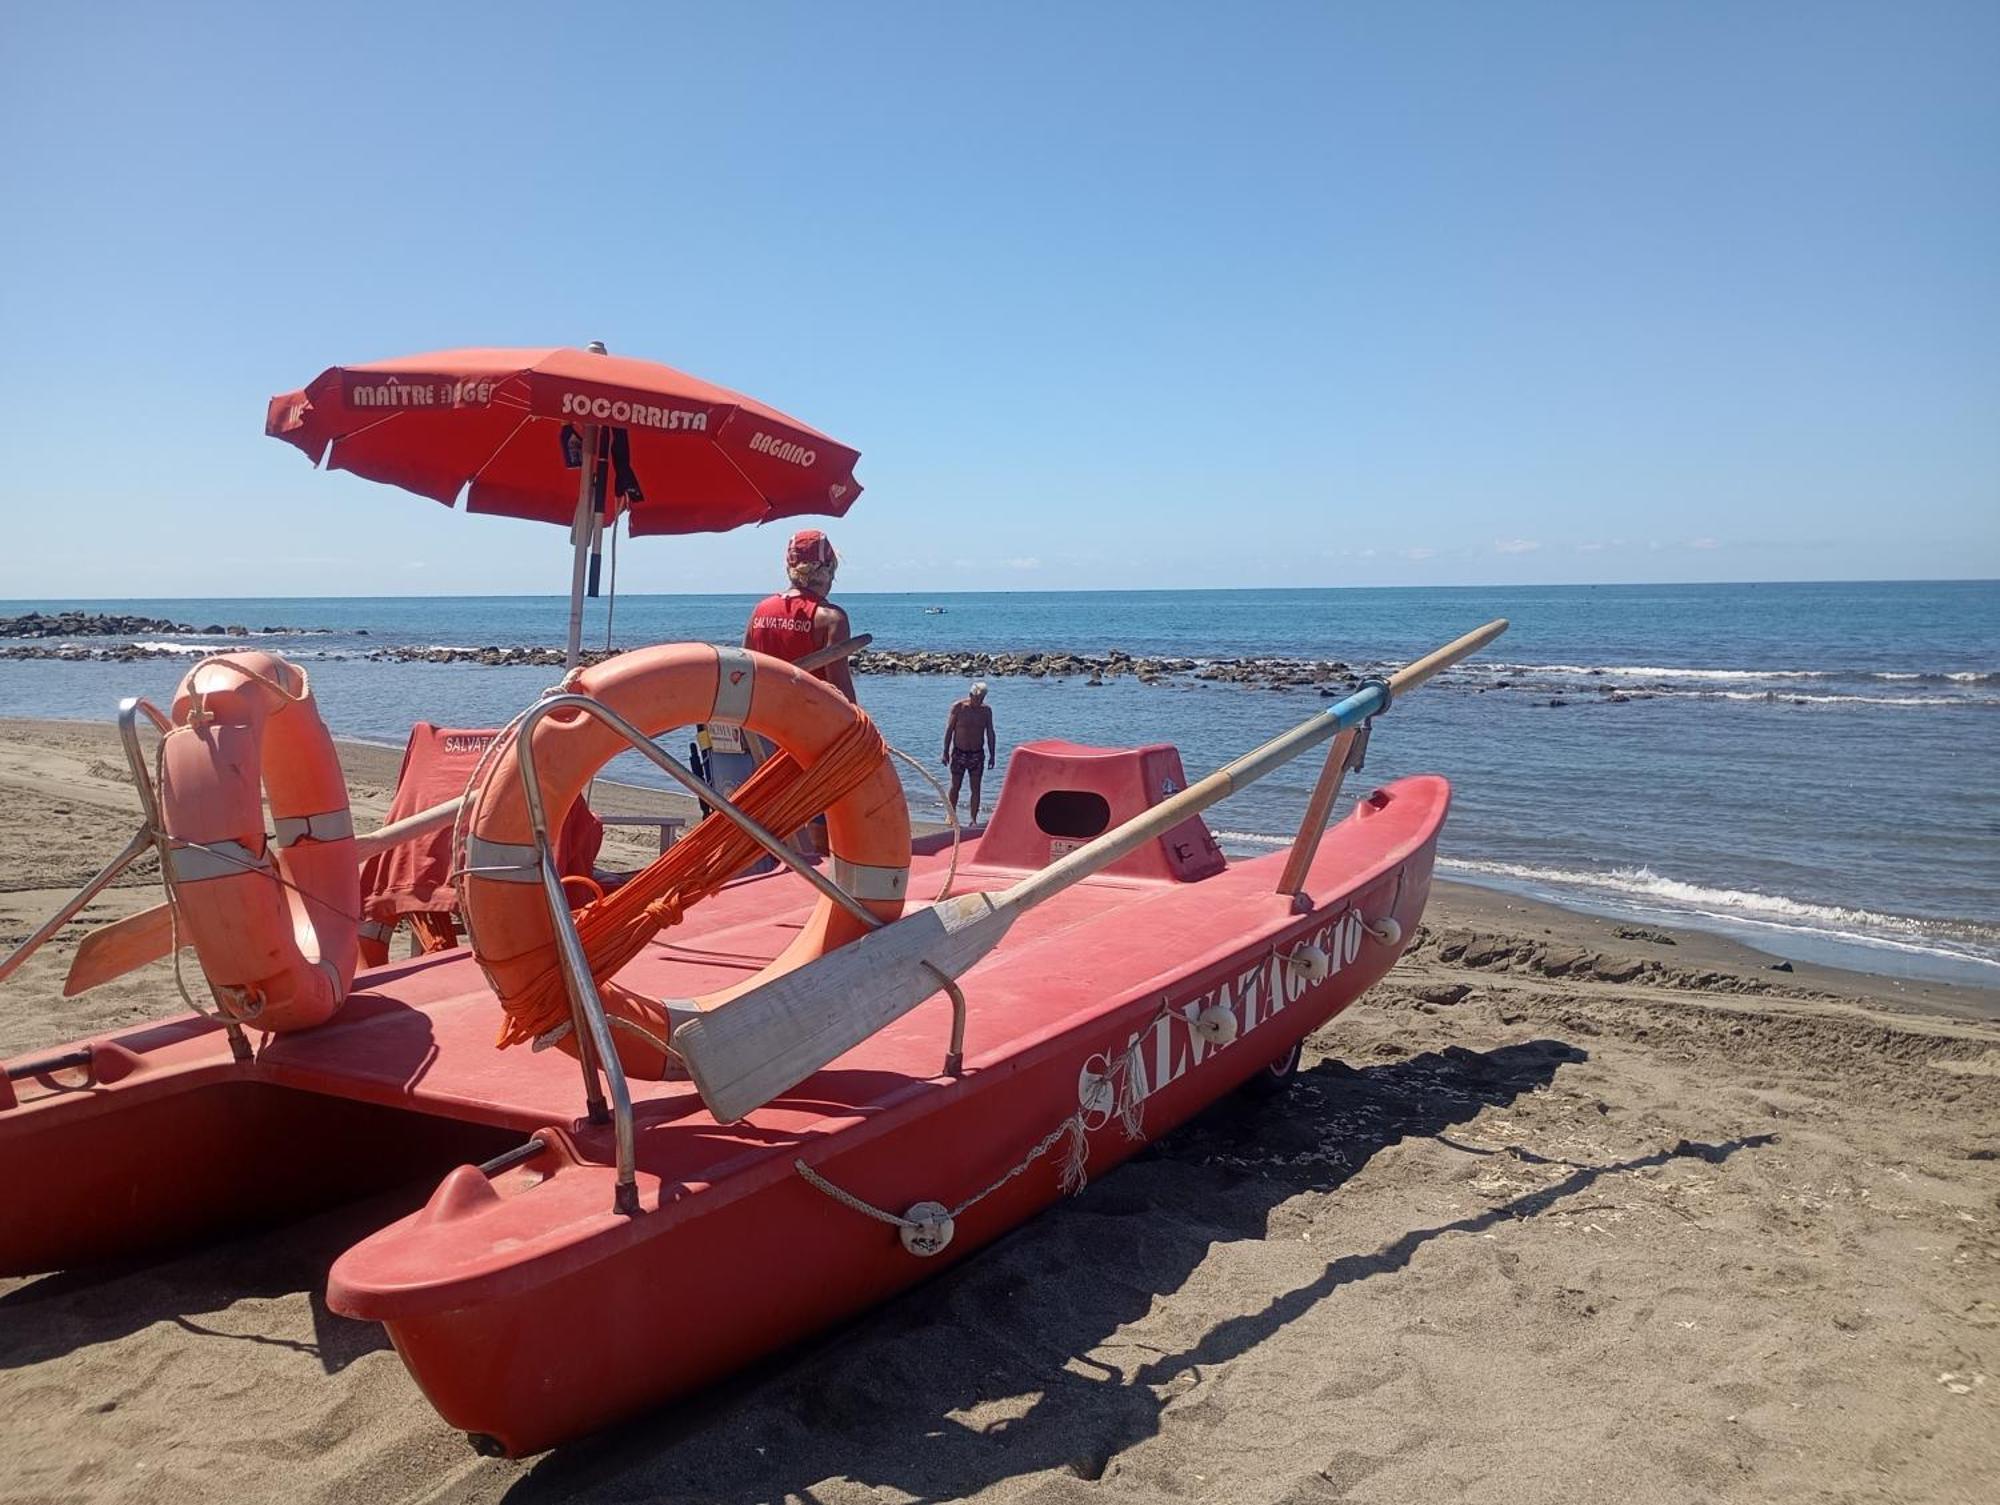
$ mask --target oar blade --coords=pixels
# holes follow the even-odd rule
[[[705,1103],[719,1122],[736,1121],[793,1087],[941,990],[943,978],[957,978],[996,945],[1011,925],[1015,912],[982,893],[962,896],[912,914],[719,1007],[684,1020],[673,1030],[672,1047],[682,1056]]]
[[[92,931],[82,939],[73,958],[63,991],[64,997],[72,997],[170,954],[173,928],[170,905],[162,903]]]

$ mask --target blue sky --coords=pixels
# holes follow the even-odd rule
[[[621,7],[405,4],[9,6],[0,15],[0,174],[8,231],[0,240],[0,597],[563,591],[568,567],[558,530],[464,514],[309,464],[260,432],[265,399],[332,365],[460,344],[608,343],[749,391],[860,448],[867,495],[835,532],[850,590],[2000,576],[2000,5],[1979,4],[762,5]],[[623,590],[749,589],[774,580],[782,537],[770,531],[636,541],[621,554]]]

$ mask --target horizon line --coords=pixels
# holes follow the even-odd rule
[[[855,590],[838,592],[843,597],[904,596],[930,598],[1003,595],[1238,594],[1293,591],[1488,591],[1701,588],[1829,585],[1997,585],[2000,577],[1835,577],[1771,580],[1624,580],[1581,582],[1435,584],[1351,583],[1332,585],[1296,585],[1163,587],[999,587],[977,590]],[[96,595],[0,597],[0,601],[32,607],[77,602],[131,601],[184,602],[213,601],[413,600],[568,600],[567,592],[491,592],[455,591],[422,593],[322,593],[287,595]],[[758,594],[760,586],[733,590],[640,591],[590,599],[647,599],[729,597]]]

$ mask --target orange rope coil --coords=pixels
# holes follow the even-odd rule
[[[687,909],[719,890],[763,854],[762,846],[722,814],[712,812],[681,840],[618,888],[572,912],[593,977],[601,987],[631,961],[659,931],[680,921]],[[870,717],[856,707],[854,720],[813,764],[803,769],[784,751],[777,751],[731,796],[736,805],[781,839],[790,837],[868,778],[886,757],[886,743]],[[505,1015],[497,1043],[503,1048],[537,1039],[571,1021],[571,1008],[559,961],[552,952],[544,969],[524,987],[502,999]]]

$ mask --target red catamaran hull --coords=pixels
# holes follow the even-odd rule
[[[1425,775],[1380,789],[1327,834],[1304,884],[1304,912],[1274,890],[1282,853],[1189,882],[1116,872],[1080,884],[1024,917],[1002,945],[963,978],[971,1016],[963,1075],[941,1075],[950,1010],[934,999],[740,1124],[717,1125],[686,1083],[635,1084],[641,1213],[613,1212],[610,1130],[578,1120],[578,1068],[564,1056],[492,1049],[495,1008],[469,958],[450,955],[378,970],[329,1026],[264,1042],[254,1062],[233,1063],[219,1032],[197,1019],[169,1021],[85,1044],[90,1063],[23,1079],[17,1105],[0,1104],[0,1184],[8,1187],[0,1273],[56,1269],[206,1235],[252,1216],[293,1213],[539,1136],[544,1150],[491,1176],[466,1163],[449,1172],[423,1209],[361,1241],[333,1266],[327,1299],[336,1312],[383,1323],[419,1386],[447,1421],[511,1454],[536,1452],[662,1402],[862,1310],[959,1260],[1058,1199],[1077,1119],[1094,1177],[1283,1058],[1390,969],[1423,914],[1449,786]],[[811,902],[804,883],[782,874],[739,884],[710,902],[623,972],[620,981],[665,997],[701,992],[776,953]],[[950,1244],[929,1258],[908,1251],[899,1231],[807,1180],[799,1165],[856,1201],[897,1215],[926,1200],[958,1209]],[[958,887],[1001,887],[1020,870],[979,866],[976,848]],[[933,857],[913,868],[913,892],[938,882]]]

